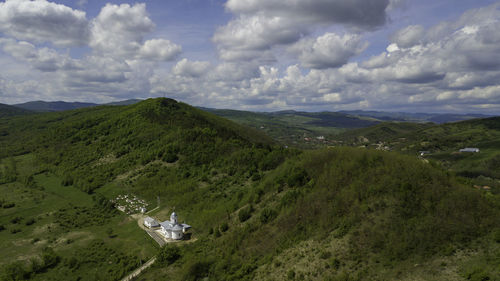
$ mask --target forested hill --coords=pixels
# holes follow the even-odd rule
[[[259,132],[170,99],[160,98],[125,106],[101,106],[69,111],[0,118],[0,204],[0,247],[5,250],[0,253],[1,276],[11,280],[69,280],[118,280],[153,256],[157,256],[156,264],[140,275],[141,280],[393,280],[493,280],[500,275],[500,204],[498,188],[476,189],[467,181],[432,161],[398,153],[345,147],[303,151],[283,148]],[[148,202],[148,208],[159,207],[149,214],[164,222],[175,209],[181,220],[193,226],[190,240],[174,243],[154,251],[155,242],[137,226],[137,222],[112,208],[109,200],[120,194],[134,194]],[[404,126],[394,131],[406,131]]]
[[[31,111],[13,106],[8,105],[4,104],[0,104],[0,118],[5,117],[19,115],[27,114],[32,113]]]
[[[262,151],[270,152],[271,139],[252,129],[241,126],[224,119],[170,99],[159,98],[147,100],[130,106],[104,106],[61,112],[32,115],[21,118],[0,120],[0,131],[4,132],[0,139],[0,144],[4,149],[0,153],[0,158],[34,152],[40,164],[46,165],[48,169],[64,175],[67,181],[88,192],[93,190],[112,180],[118,175],[128,172],[135,167],[157,161],[161,163],[173,163],[179,161],[181,167],[222,165],[225,156],[229,157],[234,152],[245,148],[260,147]]]

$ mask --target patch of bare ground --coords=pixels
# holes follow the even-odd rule
[[[33,231],[33,235],[39,235],[49,231],[50,229],[54,229],[58,227],[59,226],[55,223],[49,223],[44,225],[35,227]]]
[[[110,164],[115,162],[119,160],[116,156],[112,154],[109,154],[105,156],[97,160],[97,161],[94,166],[98,166],[106,164]]]
[[[310,240],[301,242],[294,247],[286,250],[274,258],[270,263],[260,266],[256,271],[255,280],[290,280],[289,272],[293,271],[296,277],[303,280],[325,280],[325,277],[329,276],[328,272],[332,270],[337,270],[335,262],[336,257],[340,257],[348,251],[347,243],[348,239],[346,235],[343,239],[328,238],[324,241]]]
[[[141,165],[125,173],[118,175],[117,176],[115,180],[117,181],[132,180],[136,179],[140,174],[140,172],[149,166],[154,165],[160,165],[166,167],[170,167],[174,166],[178,163],[176,162],[172,163],[168,163],[160,160],[155,160],[145,165]]]

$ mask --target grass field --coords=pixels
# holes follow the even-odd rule
[[[96,203],[92,196],[71,186],[62,186],[60,178],[48,173],[43,173],[34,176],[29,187],[19,181],[0,185],[0,199],[2,203],[0,210],[0,224],[3,229],[0,233],[0,268],[19,260],[24,264],[28,264],[34,259],[39,259],[40,254],[47,247],[51,247],[61,260],[58,266],[37,274],[31,278],[42,280],[52,279],[61,280],[72,280],[63,278],[68,270],[66,263],[73,258],[81,258],[78,252],[99,241],[103,243],[100,247],[111,253],[118,255],[124,253],[128,255],[132,253],[137,261],[146,261],[156,253],[156,243],[137,226],[137,221],[119,212],[115,211],[108,215],[99,216],[100,209],[96,209]],[[94,280],[96,275],[85,275],[94,267],[100,271],[105,271],[108,267],[112,268],[112,262],[96,265],[82,261],[78,268],[73,268],[69,271],[76,277],[80,276],[85,280]],[[18,173],[18,177],[22,178],[37,171],[31,155],[26,155],[15,158]],[[82,223],[70,227],[58,223],[58,218],[63,215]],[[110,279],[127,272],[119,272],[114,275],[110,275],[103,279]],[[92,223],[93,218],[103,223]],[[127,260],[135,260],[129,256]]]

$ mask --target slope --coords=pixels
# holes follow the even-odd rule
[[[330,144],[328,136],[337,134],[351,128],[356,128],[367,127],[379,123],[377,119],[362,117],[358,117],[342,113],[328,112],[315,112],[317,113],[294,111],[264,112],[255,112],[201,108],[204,110],[233,121],[259,130],[267,134],[274,139],[285,145],[306,148],[313,148]]]
[[[292,159],[264,177],[260,183],[241,197],[245,205],[235,208],[200,240],[182,247],[170,266],[163,265],[150,269],[142,278],[146,280],[156,280],[162,275],[170,280],[194,280],[206,278],[217,280],[465,280],[494,280],[500,273],[500,223],[497,218],[500,213],[500,202],[498,196],[462,185],[451,175],[437,167],[411,157],[385,152],[346,148],[332,149],[306,152]]]
[[[17,107],[4,104],[0,104],[0,118],[5,117],[27,114],[32,113],[31,111],[25,109],[17,108]]]
[[[237,194],[247,185],[260,178],[261,174],[279,165],[290,151],[275,149],[270,139],[250,129],[169,99],[153,99],[129,106],[104,106],[68,111],[0,119],[0,128],[8,133],[0,137],[0,169],[0,201],[4,206],[0,211],[0,233],[3,248],[10,250],[0,254],[0,265],[5,265],[2,273],[11,278],[33,278],[37,280],[67,280],[68,273],[83,280],[116,280],[155,253],[152,240],[137,226],[137,222],[110,207],[109,200],[120,194],[135,194],[146,201],[153,208],[159,196],[162,203],[160,211],[171,211],[172,206],[186,215],[190,222],[199,226],[208,225],[225,216],[228,209],[238,203]],[[55,258],[50,262],[43,259],[46,254]],[[54,252],[44,252],[47,246]]]

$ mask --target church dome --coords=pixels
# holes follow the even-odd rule
[[[176,213],[174,212],[173,211],[170,217],[170,223],[174,225],[177,224],[177,220],[178,218]]]

